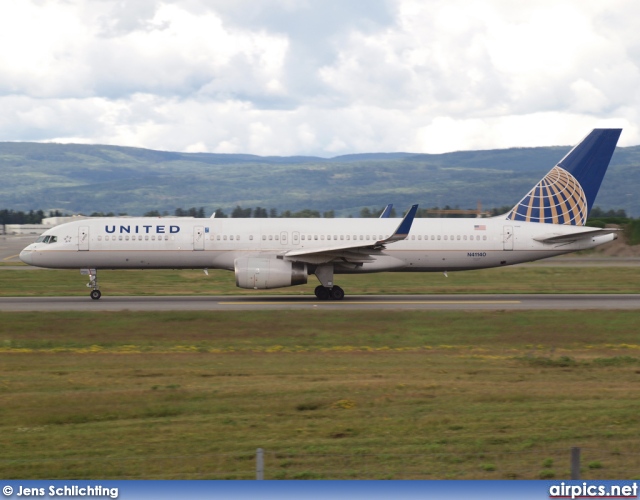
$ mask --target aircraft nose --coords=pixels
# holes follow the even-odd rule
[[[32,265],[32,250],[26,249],[25,249],[20,252],[19,257],[21,261],[29,265]]]

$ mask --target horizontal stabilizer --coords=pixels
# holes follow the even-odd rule
[[[588,230],[567,234],[558,235],[557,233],[549,233],[533,238],[536,241],[550,244],[576,241],[580,239],[585,239],[597,236],[601,236],[611,234],[615,234],[622,229],[609,228],[605,229],[593,228]]]

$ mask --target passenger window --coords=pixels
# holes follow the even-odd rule
[[[240,240],[240,236],[238,235],[236,235],[236,240]]]
[[[275,240],[278,241],[279,239],[279,235],[275,235]]]
[[[460,235],[457,235],[457,238],[455,239],[460,240],[461,239]]]
[[[253,239],[253,235],[250,235],[249,238],[250,241],[254,240]]]
[[[223,238],[224,241],[228,240],[227,239],[227,235],[224,235]]]
[[[266,239],[266,235],[262,235],[262,240],[265,241]]]
[[[318,240],[318,235],[314,235],[314,240]]]
[[[483,237],[483,240],[487,241],[485,240],[487,240],[487,236],[485,234]]]
[[[232,235],[230,235],[230,240],[234,240],[234,236]]]
[[[444,235],[444,240],[448,240],[448,236],[446,235]]]
[[[441,235],[438,235],[437,238],[437,240],[441,240]]]
[[[422,236],[420,235],[418,235],[418,240],[421,240],[422,238]]]

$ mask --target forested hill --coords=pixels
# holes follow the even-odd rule
[[[377,153],[346,155],[329,159],[303,156],[285,157],[267,157],[239,154],[179,153],[115,146],[0,142],[0,207],[16,210],[59,210],[66,213],[112,212],[139,215],[153,210],[172,213],[178,207],[204,207],[207,215],[219,208],[228,213],[235,207],[263,207],[295,211],[307,209],[323,212],[333,210],[337,216],[357,215],[362,207],[381,207],[392,202],[400,213],[416,202],[423,208],[438,206],[474,208],[479,200],[485,208],[513,205],[569,151],[570,147],[524,148],[459,152],[435,155],[404,153]],[[640,146],[617,149],[596,202],[603,209],[623,209],[635,216],[640,215]]]

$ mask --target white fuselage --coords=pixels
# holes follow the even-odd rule
[[[304,261],[313,266],[333,261],[335,273],[359,273],[387,271],[450,271],[488,268],[527,262],[594,247],[615,239],[613,233],[553,243],[537,241],[549,236],[579,234],[589,227],[508,221],[502,218],[482,219],[415,219],[407,238],[387,245],[381,250],[360,261],[341,258],[330,260],[332,247],[339,248],[372,245],[392,234],[398,223],[398,219],[237,219],[141,218],[129,217],[87,219],[60,225],[45,232],[37,242],[30,245],[21,253],[21,259],[31,265],[53,268],[137,269],[172,268],[204,268],[234,270],[234,260],[247,256],[265,256]],[[314,262],[304,258],[288,257],[285,253],[313,249],[330,249]]]

